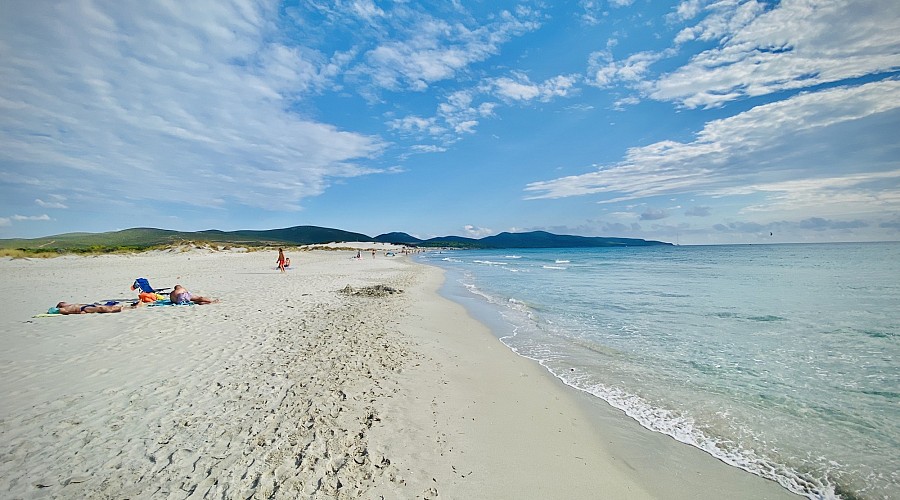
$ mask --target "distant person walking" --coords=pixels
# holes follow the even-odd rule
[[[285,266],[286,268],[287,260],[284,254],[283,249],[279,248],[278,253],[278,261],[277,259],[278,267],[279,269],[282,273],[286,271]]]

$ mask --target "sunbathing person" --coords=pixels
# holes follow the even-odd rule
[[[59,313],[64,315],[75,314],[104,313],[115,313],[138,307],[140,302],[127,306],[119,304],[115,305],[85,304],[73,304],[65,302],[59,302],[56,306]]]
[[[208,304],[218,302],[218,299],[213,299],[201,296],[194,296],[185,288],[178,283],[170,294],[170,301],[174,304],[185,304],[190,303],[201,304]]]

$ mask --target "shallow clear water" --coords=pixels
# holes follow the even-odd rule
[[[498,333],[511,349],[540,363],[570,385],[604,399],[646,427],[705,450],[731,464],[775,480],[791,490],[815,498],[900,498],[900,243],[461,251],[426,254],[421,260],[448,269],[448,295],[475,297],[481,306],[499,310],[507,326]]]

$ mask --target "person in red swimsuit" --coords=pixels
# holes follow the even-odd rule
[[[278,262],[278,267],[281,272],[286,272],[285,268],[289,261],[286,258],[284,254],[283,249],[279,248],[278,253],[279,251],[278,257],[277,264]]]

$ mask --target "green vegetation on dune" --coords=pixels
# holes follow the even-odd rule
[[[87,254],[136,252],[179,245],[187,245],[211,248],[238,246],[250,248],[272,246],[288,246],[311,245],[350,241],[399,243],[427,247],[476,248],[620,247],[629,246],[669,245],[669,243],[636,239],[591,237],[560,235],[539,231],[524,233],[503,233],[485,238],[477,239],[455,236],[448,236],[422,240],[403,233],[388,233],[373,238],[363,234],[335,229],[313,226],[297,226],[283,229],[226,231],[210,230],[194,232],[183,232],[151,228],[136,228],[104,233],[70,233],[34,239],[12,239],[0,240],[0,256],[51,256],[67,253]]]
[[[149,228],[135,228],[120,231],[101,233],[69,233],[33,239],[14,239],[0,240],[0,248],[5,249],[40,250],[52,251],[61,249],[70,251],[87,250],[93,248],[94,250],[123,248],[130,247],[136,249],[142,249],[154,246],[171,244],[181,240],[195,239],[191,233],[181,233],[173,231]]]
[[[110,253],[124,253],[149,250],[184,244],[207,246],[236,246],[253,247],[283,245],[303,245],[347,241],[374,241],[369,236],[335,229],[310,226],[298,226],[284,229],[255,231],[251,230],[231,231],[210,230],[195,232],[183,232],[151,228],[136,228],[104,233],[71,233],[31,239],[10,239],[0,240],[0,255],[9,256],[52,256],[64,253],[89,254]]]

